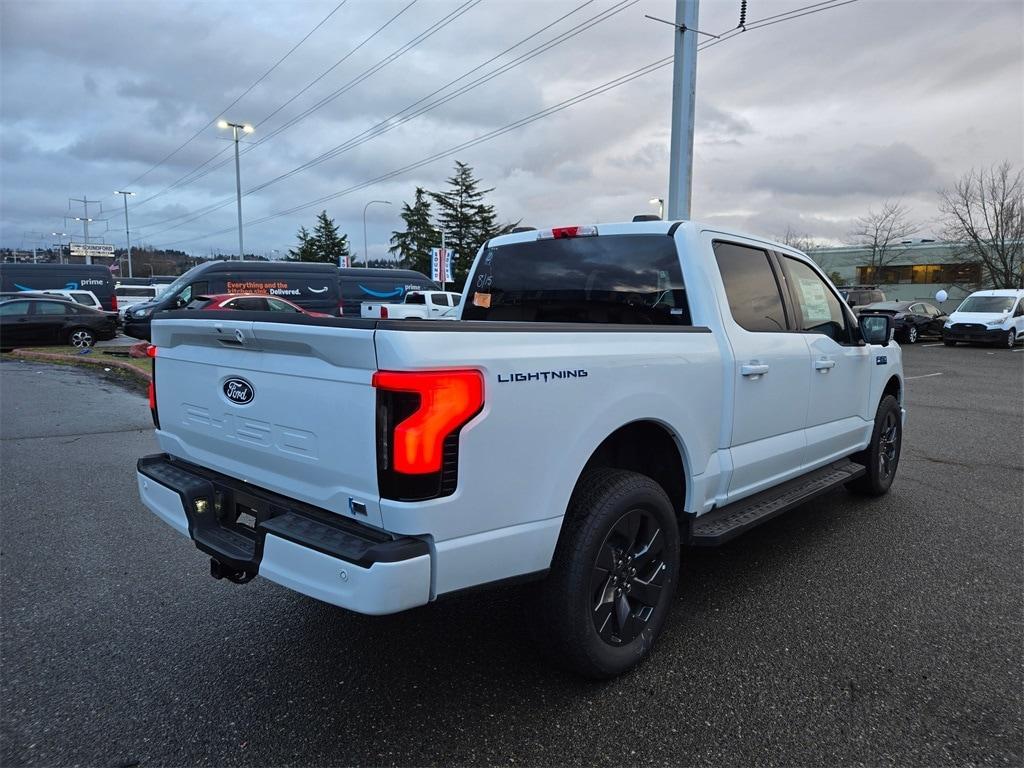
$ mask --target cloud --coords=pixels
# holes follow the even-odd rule
[[[292,4],[251,0],[242,12],[227,3],[136,3],[125,0],[26,0],[0,4],[0,138],[4,167],[0,198],[0,244],[17,246],[26,232],[61,228],[68,196],[102,197],[133,183],[132,228],[154,245],[178,243],[199,253],[233,248],[234,204],[199,215],[234,194],[234,166],[224,134],[208,124],[237,99],[228,117],[257,124],[241,159],[244,190],[292,170],[359,134],[467,72],[460,86],[612,6],[596,2],[558,22],[579,0],[490,1],[472,9],[357,85],[347,85],[460,6],[459,0],[415,4],[365,45],[358,46],[407,4],[406,0],[348,3],[271,72],[267,72],[336,5],[336,0]],[[935,215],[934,189],[971,167],[1005,159],[1024,164],[1024,76],[1022,72],[1024,8],[1017,1],[941,5],[941,11],[923,12],[919,3],[863,1],[744,34],[699,54],[694,171],[694,215],[768,235],[784,232],[788,223],[813,236],[841,239],[851,220],[884,197],[902,197],[921,219]],[[538,225],[627,219],[667,192],[672,68],[666,68],[458,153],[494,191],[499,217]],[[420,117],[243,198],[243,215],[247,222],[354,187],[459,146],[672,53],[673,30],[645,19],[636,5]],[[361,245],[362,209],[368,199],[392,199],[395,207],[373,206],[367,220],[370,253],[380,253],[415,187],[442,188],[455,158],[441,157],[396,176],[247,229],[246,242],[258,251],[286,248],[322,207]],[[735,26],[735,3],[704,3],[700,26],[719,32]],[[756,13],[764,17],[793,8],[792,0],[758,0]],[[275,130],[323,101],[323,105],[267,141]],[[197,137],[159,166],[152,167],[195,133]],[[120,237],[116,209],[109,238]],[[128,40],[132,57],[118,56]]]

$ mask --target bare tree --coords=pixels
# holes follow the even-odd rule
[[[1007,160],[988,169],[973,169],[963,176],[951,187],[939,191],[939,207],[945,240],[959,244],[958,256],[964,260],[980,263],[991,285],[997,288],[1024,288],[1024,170],[1014,171],[1012,164]]]
[[[880,279],[883,268],[907,251],[903,241],[920,231],[920,226],[911,219],[909,209],[900,202],[884,201],[880,210],[876,212],[869,208],[867,215],[857,219],[854,227],[849,234],[855,244],[861,245],[869,250],[869,279],[876,282]]]
[[[791,225],[787,224],[786,233],[777,239],[778,241],[797,250],[807,253],[808,251],[818,247],[817,243],[808,233],[796,231]]]

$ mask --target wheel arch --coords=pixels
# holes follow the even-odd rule
[[[897,375],[892,375],[887,381],[884,387],[879,401],[889,395],[893,395],[902,406],[903,402],[903,383]]]
[[[652,478],[664,489],[675,511],[682,533],[688,517],[686,513],[690,473],[685,445],[679,435],[664,422],[654,419],[639,419],[621,425],[605,437],[593,451],[579,473],[574,486],[573,493],[584,475],[591,470],[601,468],[612,468],[634,471]]]

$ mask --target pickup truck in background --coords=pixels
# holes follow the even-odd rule
[[[472,587],[535,578],[528,626],[558,661],[586,676],[607,678],[632,668],[650,651],[674,602],[685,545],[715,546],[805,501],[842,485],[871,496],[888,491],[900,459],[905,399],[900,347],[892,342],[892,316],[857,319],[819,268],[803,254],[779,243],[692,222],[650,221],[518,232],[489,240],[476,257],[456,323],[288,316],[277,322],[261,312],[178,312],[153,319],[154,381],[150,402],[161,453],[139,459],[136,478],[143,503],[210,557],[211,575],[243,583],[258,575],[315,598],[369,615],[402,611]]]
[[[440,291],[413,291],[406,294],[402,303],[391,303],[375,301],[369,301],[361,303],[361,317],[368,319],[451,319],[449,310],[459,304],[461,297],[459,293]]]

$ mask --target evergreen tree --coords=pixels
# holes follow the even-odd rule
[[[342,263],[341,259],[349,260],[350,252],[347,235],[340,234],[333,220],[327,216],[326,209],[318,215],[313,237],[317,257],[314,261],[338,264]]]
[[[413,204],[404,203],[401,216],[405,223],[405,231],[394,231],[390,239],[391,245],[389,252],[397,256],[404,268],[414,269],[429,275],[431,266],[430,249],[440,245],[440,234],[431,221],[431,203],[424,188],[417,187]]]
[[[446,247],[459,254],[455,266],[456,283],[463,283],[479,248],[490,238],[507,230],[511,227],[497,225],[494,207],[485,203],[483,198],[494,189],[479,189],[480,180],[474,178],[472,167],[456,160],[454,175],[447,180],[450,188],[444,192],[431,192],[430,196],[437,205],[439,228],[445,233]]]
[[[301,226],[297,235],[298,239],[298,247],[294,249],[290,249],[288,253],[288,259],[294,261],[313,262],[318,261],[315,244],[313,238],[305,226]]]

